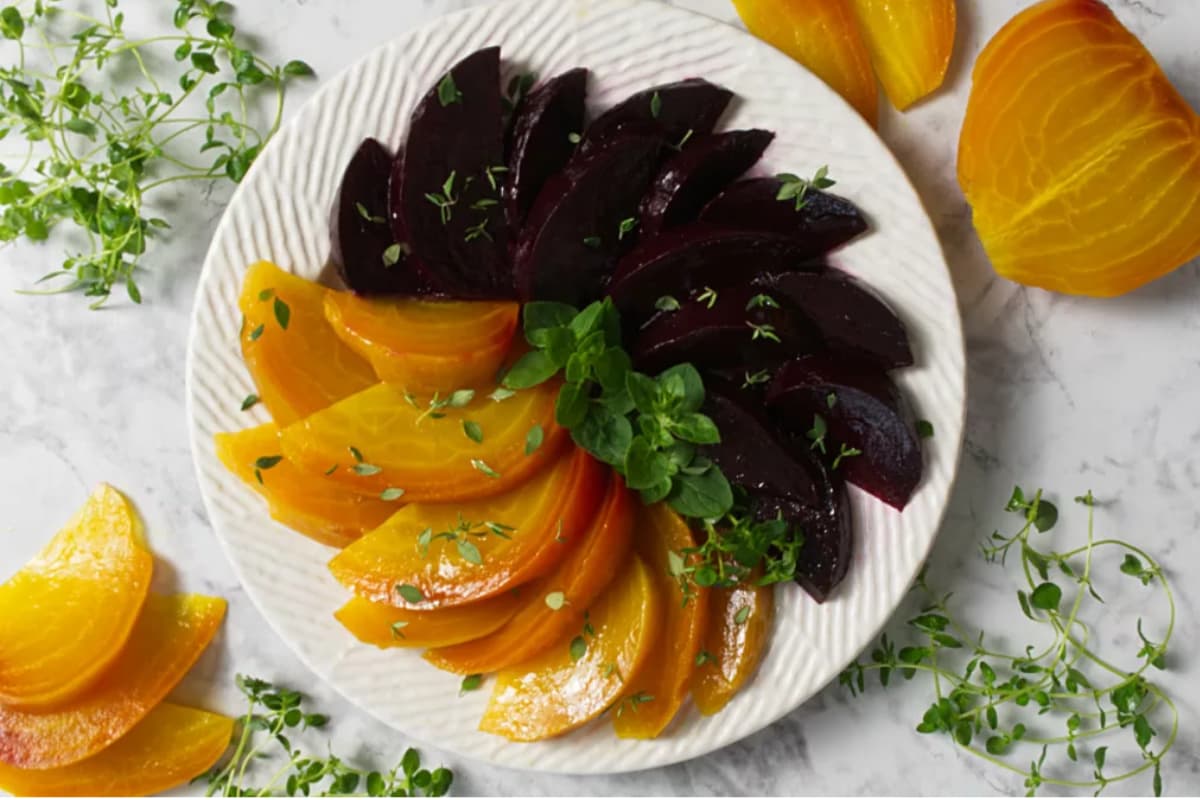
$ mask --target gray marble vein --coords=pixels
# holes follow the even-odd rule
[[[1165,770],[1167,793],[1200,793],[1200,599],[1194,573],[1200,566],[1200,425],[1200,265],[1193,264],[1127,297],[1103,301],[1055,296],[1011,284],[994,276],[983,254],[955,176],[955,151],[975,54],[1025,0],[962,0],[958,46],[947,87],[906,115],[886,110],[880,129],[921,192],[949,259],[966,326],[969,382],[968,427],[960,473],[930,570],[931,581],[962,598],[969,618],[1005,633],[1013,615],[1011,578],[984,564],[975,549],[980,537],[1006,522],[1001,508],[1015,482],[1046,487],[1064,502],[1063,536],[1082,536],[1082,521],[1069,498],[1090,488],[1107,502],[1099,512],[1101,529],[1135,540],[1164,559],[1175,581],[1180,619],[1169,670],[1161,677],[1181,709],[1180,741]],[[170,242],[154,251],[141,284],[147,305],[132,311],[124,300],[91,314],[78,297],[31,298],[14,293],[56,265],[55,247],[8,247],[0,255],[0,577],[33,554],[95,483],[108,480],[136,499],[160,560],[159,587],[217,593],[230,600],[229,622],[178,694],[186,700],[235,713],[240,708],[231,676],[242,671],[304,688],[337,722],[329,732],[338,750],[379,765],[398,756],[407,742],[315,681],[265,624],[240,588],[207,523],[192,469],[184,423],[183,365],[191,300],[207,243],[230,195],[227,185],[183,188],[177,196],[179,224]],[[832,686],[777,724],[718,753],[672,767],[630,775],[582,778],[517,773],[446,755],[438,741],[424,745],[428,760],[454,766],[460,794],[637,794],[641,795],[910,794],[990,795],[1023,791],[1017,778],[961,754],[945,740],[913,732],[928,698],[913,685],[854,699]],[[476,4],[471,0],[242,0],[240,23],[260,33],[268,51],[282,58],[303,57],[328,77],[389,36],[440,14]],[[1186,98],[1200,105],[1200,4],[1191,0],[1113,0],[1117,13],[1152,49]],[[1137,587],[1110,568],[1101,648],[1129,651],[1141,606]],[[680,0],[675,4],[736,23],[732,6],[723,0]],[[131,20],[166,18],[165,4],[153,0],[122,0]],[[291,111],[314,89],[310,86],[293,93]],[[1127,786],[1127,791],[1147,793],[1148,780]]]

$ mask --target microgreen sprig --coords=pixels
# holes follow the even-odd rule
[[[39,280],[57,282],[55,288],[28,292],[37,295],[79,290],[102,306],[116,285],[124,284],[130,300],[140,304],[142,296],[135,276],[152,239],[171,226],[154,212],[160,190],[185,181],[242,180],[282,119],[285,86],[293,79],[314,74],[302,60],[276,66],[256,55],[232,23],[233,4],[206,0],[174,0],[173,17],[177,34],[147,37],[129,35],[119,0],[107,0],[96,17],[67,8],[57,0],[37,0],[4,7],[0,35],[15,45],[15,61],[0,68],[0,141],[14,133],[25,149],[17,164],[0,164],[0,242],[46,240],[61,224],[81,235],[59,268]],[[254,100],[262,89],[272,94],[274,113],[266,130],[255,127]],[[181,70],[178,75],[163,74],[172,55]],[[188,151],[199,138],[198,155]]]
[[[1098,793],[1113,785],[1149,773],[1154,794],[1162,794],[1162,760],[1174,745],[1178,731],[1178,710],[1151,674],[1165,668],[1176,614],[1172,591],[1160,565],[1142,549],[1121,539],[1095,538],[1095,502],[1090,492],[1075,499],[1088,509],[1086,544],[1065,550],[1044,549],[1038,539],[1058,525],[1058,509],[1038,491],[1029,496],[1017,487],[1005,509],[1021,516],[1023,525],[1014,535],[995,533],[980,547],[987,562],[1003,567],[1015,554],[1022,587],[1015,595],[1021,614],[1049,635],[1049,643],[1012,652],[996,649],[996,637],[970,633],[949,609],[949,597],[933,591],[922,573],[914,587],[927,603],[904,627],[913,641],[902,644],[885,634],[867,658],[855,661],[841,674],[840,683],[855,695],[866,690],[866,673],[875,672],[884,688],[896,673],[908,680],[926,676],[934,696],[917,729],[921,733],[946,735],[963,750],[1022,777],[1030,796],[1046,785]],[[1095,583],[1103,564],[1101,556],[1112,551],[1123,559],[1105,573],[1121,573],[1161,592],[1169,612],[1159,640],[1150,638],[1140,617],[1136,626],[1134,666],[1127,667],[1099,651],[1083,613],[1090,600],[1103,603]],[[1112,769],[1113,752],[1127,750],[1116,769]]]
[[[323,758],[306,754],[293,744],[291,738],[306,731],[323,729],[329,721],[327,716],[305,710],[303,694],[254,678],[238,675],[236,684],[248,703],[246,712],[238,721],[238,728],[229,753],[217,766],[195,780],[206,782],[206,796],[238,797],[310,794],[332,796],[363,795],[373,797],[437,797],[445,795],[453,784],[453,772],[442,767],[431,770],[422,767],[420,755],[414,748],[407,749],[398,764],[388,772],[358,770],[331,753]],[[269,765],[272,769],[265,784],[255,785],[250,781],[267,770],[259,765]],[[280,756],[285,763],[275,768]]]

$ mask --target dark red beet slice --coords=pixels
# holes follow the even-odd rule
[[[504,191],[507,218],[512,229],[519,230],[538,194],[549,178],[565,166],[577,147],[570,137],[579,135],[583,128],[588,70],[577,68],[557,76],[534,89],[522,102],[514,120],[508,178]]]
[[[739,177],[757,162],[775,136],[771,131],[755,130],[731,131],[691,139],[685,148],[665,164],[641,205],[641,231],[643,236],[655,234],[662,230],[695,221],[706,204],[730,183]]]
[[[789,234],[809,241],[813,255],[824,254],[845,243],[867,230],[867,221],[854,204],[842,198],[813,189],[808,191],[803,208],[797,211],[795,199],[778,200],[777,196],[784,183],[777,178],[765,177],[738,181],[709,202],[700,215],[700,219],[715,224],[781,234]]]
[[[457,64],[419,103],[411,119],[399,193],[401,219],[410,236],[409,246],[434,286],[458,298],[512,298],[514,294],[507,258],[507,231],[499,194],[505,177],[504,142],[500,88],[499,48],[493,47],[477,51]]]
[[[657,300],[666,294],[681,298],[705,287],[719,289],[746,283],[758,274],[795,270],[822,271],[824,265],[808,260],[814,254],[807,242],[788,236],[726,228],[703,223],[696,223],[676,228],[646,239],[619,262],[609,292],[617,306],[630,322],[643,322],[653,311]]]
[[[704,449],[731,483],[742,488],[750,496],[757,519],[770,519],[780,516],[804,532],[805,540],[797,561],[796,580],[818,603],[825,601],[845,576],[851,560],[852,542],[852,516],[841,477],[829,471],[811,451],[807,442],[779,430],[765,417],[753,410],[736,389],[711,379],[706,384],[707,396],[704,410],[716,424],[721,433],[722,443]]]
[[[405,239],[396,239],[388,220],[389,179],[394,159],[384,146],[372,137],[364,140],[347,165],[333,210],[331,260],[344,283],[354,292],[365,295],[396,294],[421,294],[427,291],[424,281],[408,260]]]
[[[863,284],[844,272],[832,268],[821,275],[789,273],[764,277],[757,283],[775,299],[803,313],[818,329],[822,338],[832,350],[866,360],[884,370],[911,366],[914,361],[906,330],[898,316],[886,302]]]
[[[693,298],[681,298],[680,309],[659,314],[639,332],[632,354],[634,363],[641,371],[654,373],[678,363],[689,362],[701,369],[730,369],[752,373],[814,351],[821,346],[813,328],[803,317],[788,309],[772,306],[772,299],[756,287],[744,286],[718,291],[715,301]]]
[[[623,229],[622,221],[636,219],[636,207],[652,177],[663,141],[659,137],[624,133],[588,157],[578,157],[545,184],[529,214],[518,241],[514,259],[514,269],[519,296],[525,300],[552,300],[582,305],[601,296],[622,253],[633,243],[632,229]]]
[[[652,125],[669,143],[680,143],[690,130],[692,137],[706,134],[712,131],[733,96],[729,90],[699,78],[694,78],[650,88],[634,94],[597,117],[587,128],[581,144],[581,151],[586,153],[603,144],[629,125]]]
[[[923,468],[921,444],[914,430],[911,412],[901,392],[883,372],[870,365],[833,354],[823,354],[794,360],[780,368],[768,391],[768,403],[779,418],[785,420],[797,430],[809,428],[816,413],[826,420],[829,456],[837,456],[843,445],[860,450],[861,455],[843,458],[838,468],[849,481],[898,509],[904,508],[921,480]],[[830,395],[836,398],[830,406]]]

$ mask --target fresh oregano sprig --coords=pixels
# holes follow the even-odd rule
[[[999,637],[971,633],[949,610],[949,596],[939,595],[920,575],[915,588],[928,603],[905,627],[912,640],[901,644],[885,634],[868,658],[854,662],[841,674],[840,683],[855,695],[866,690],[866,672],[877,672],[881,686],[888,687],[896,673],[909,681],[924,675],[934,696],[916,729],[922,733],[948,736],[959,748],[1021,776],[1030,796],[1046,785],[1099,793],[1112,785],[1149,773],[1154,794],[1162,795],[1162,760],[1176,742],[1179,711],[1151,675],[1164,669],[1176,613],[1172,591],[1160,565],[1142,549],[1123,540],[1094,538],[1094,499],[1090,492],[1075,499],[1089,510],[1086,543],[1062,551],[1045,547],[1037,538],[1056,527],[1059,510],[1038,491],[1028,496],[1018,486],[1005,509],[1022,516],[1023,526],[1013,535],[994,534],[981,546],[986,561],[1003,567],[1011,556],[1019,560],[1020,584],[1015,601],[1023,616],[1040,628],[1048,642],[1013,652],[997,649]],[[1135,651],[1125,664],[1099,651],[1083,613],[1087,605],[1104,602],[1096,581],[1120,573],[1163,597],[1169,614],[1159,638],[1150,638],[1140,617],[1136,625]],[[1119,563],[1101,562],[1100,557],[1111,552],[1120,558]],[[1139,598],[1140,607],[1152,598]]]
[[[241,180],[281,122],[285,87],[292,78],[313,75],[309,65],[295,60],[277,67],[256,54],[232,24],[233,5],[222,0],[174,0],[172,18],[177,34],[148,37],[129,35],[119,0],[104,0],[94,17],[58,0],[37,0],[0,7],[0,35],[14,45],[15,61],[0,67],[0,141],[19,140],[23,153],[0,165],[0,242],[47,240],[60,225],[74,230],[62,268],[41,278],[59,284],[43,294],[77,290],[103,304],[115,285],[123,283],[132,302],[142,301],[136,274],[151,239],[171,225],[155,213],[153,199],[162,189],[184,181]],[[273,96],[274,114],[266,131],[254,126],[253,101],[262,90]],[[179,70],[161,68],[173,59]]]
[[[526,304],[523,313],[525,336],[533,349],[514,364],[502,381],[509,390],[525,389],[542,383],[561,373],[564,380],[556,403],[556,421],[570,430],[573,440],[600,460],[614,467],[647,504],[665,500],[681,515],[694,519],[708,534],[701,546],[673,555],[670,568],[688,596],[697,587],[728,587],[752,580],[764,585],[792,579],[804,535],[782,519],[758,520],[749,512],[746,498],[738,497],[721,470],[701,452],[704,446],[719,443],[721,435],[712,420],[701,412],[706,393],[700,373],[690,364],[677,365],[654,377],[632,370],[630,355],[621,348],[621,320],[609,299],[593,303],[581,311],[565,304],[540,302]]]
[[[446,794],[453,783],[453,773],[445,768],[423,769],[419,752],[409,747],[395,767],[387,772],[358,770],[331,753],[322,757],[306,754],[293,745],[292,738],[296,733],[311,729],[322,729],[330,720],[324,715],[307,711],[304,706],[304,696],[296,691],[275,686],[263,680],[239,675],[236,684],[249,703],[240,721],[229,753],[214,769],[196,779],[207,783],[206,796],[239,797],[292,796],[303,795],[391,797],[438,797]],[[257,775],[268,774],[265,784],[251,784]]]
[[[524,306],[524,332],[533,350],[522,357],[504,376],[505,387],[522,390],[542,383],[561,372],[564,379],[556,404],[556,422],[569,429],[576,443],[624,476],[629,488],[640,491],[646,503],[666,500],[679,514],[702,519],[718,519],[731,510],[734,501],[731,487],[719,468],[697,452],[697,446],[715,444],[721,439],[713,421],[699,411],[706,397],[701,376],[690,364],[677,365],[654,377],[633,371],[629,355],[621,348],[621,327],[618,313],[609,299],[593,303],[581,311],[561,303],[535,302]]]

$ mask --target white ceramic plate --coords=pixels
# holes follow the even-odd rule
[[[803,703],[834,677],[875,636],[904,594],[935,539],[957,462],[964,414],[964,354],[955,294],[934,231],[911,184],[876,134],[833,91],[785,56],[733,27],[653,2],[626,0],[519,0],[450,15],[376,50],[328,83],[266,149],[234,197],[212,243],[200,283],[189,344],[188,409],[195,463],[211,521],[247,592],[271,625],[309,667],[354,703],[408,735],[504,766],[568,773],[610,773],[664,765],[704,754],[758,731]],[[394,147],[402,142],[409,114],[422,94],[465,54],[490,44],[501,44],[506,63],[550,75],[581,64],[593,70],[590,103],[602,106],[655,83],[700,75],[732,89],[739,98],[723,122],[725,129],[759,127],[777,132],[763,168],[807,174],[828,163],[842,193],[859,204],[873,220],[873,232],[837,254],[835,261],[876,288],[902,313],[914,342],[918,366],[897,376],[921,416],[934,422],[937,435],[926,443],[928,465],[923,485],[902,514],[852,489],[856,544],[850,575],[830,602],[818,606],[793,585],[781,587],[776,625],[765,660],[752,682],[720,715],[705,719],[688,706],[664,737],[648,742],[618,740],[606,719],[556,741],[517,745],[476,730],[488,691],[458,696],[458,678],[427,666],[415,652],[383,651],[357,643],[330,615],[348,596],[325,569],[332,551],[274,523],[255,494],[223,469],[214,454],[212,435],[266,421],[239,411],[240,400],[254,389],[239,355],[237,294],[246,267],[264,258],[310,279],[319,276],[329,252],[328,215],[344,165],[363,137],[375,136]]]

